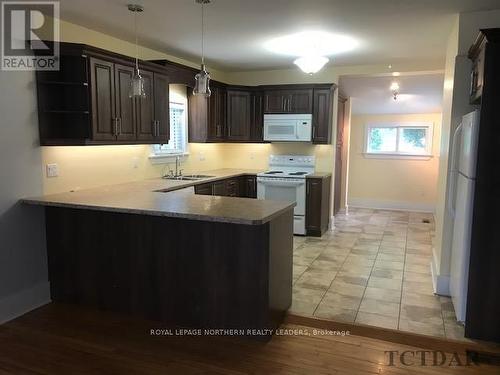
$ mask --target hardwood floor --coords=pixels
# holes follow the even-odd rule
[[[356,336],[276,336],[268,344],[245,339],[214,337],[178,337],[150,336],[150,329],[161,328],[161,323],[140,320],[114,314],[58,304],[50,304],[25,315],[0,327],[0,374],[225,374],[451,374],[500,374],[500,368],[481,364],[467,367],[404,366],[395,361],[396,366],[387,366],[389,358],[383,351],[418,350],[409,346]],[[306,328],[298,326],[287,325],[283,328]]]

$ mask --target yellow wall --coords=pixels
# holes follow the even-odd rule
[[[351,120],[349,169],[348,184],[348,204],[367,207],[416,209],[425,210],[433,210],[436,203],[436,188],[438,171],[441,122],[441,113],[434,114],[382,115],[352,115]],[[377,123],[378,122],[432,122],[434,126],[434,132],[432,152],[433,157],[427,160],[391,159],[381,159],[367,158],[363,156],[366,123]]]

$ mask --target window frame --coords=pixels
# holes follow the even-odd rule
[[[379,122],[377,123],[369,123],[365,124],[364,142],[363,149],[363,155],[367,158],[382,158],[405,159],[428,159],[434,157],[432,152],[433,148],[434,123],[430,122]],[[398,150],[401,130],[406,128],[426,128],[426,143],[425,154],[403,152]],[[397,128],[396,137],[396,151],[383,151],[379,152],[373,151],[369,151],[369,142],[371,129],[376,128]]]
[[[159,164],[168,163],[172,161],[175,157],[180,156],[185,156],[189,155],[188,144],[188,110],[186,102],[169,101],[169,117],[170,115],[170,108],[177,106],[181,106],[184,111],[184,141],[183,150],[160,150],[161,144],[155,144],[150,147],[152,151],[149,157],[153,164]]]

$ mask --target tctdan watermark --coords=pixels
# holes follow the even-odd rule
[[[470,353],[465,353],[461,355],[456,352],[448,353],[437,350],[408,350],[406,351],[385,351],[388,361],[387,366],[394,366],[398,365],[409,366],[435,366],[443,367],[441,366],[460,367],[476,365],[475,361]]]
[[[60,31],[59,18],[59,1],[1,1],[1,8],[2,12],[1,19],[2,27],[1,50],[1,69],[10,71],[41,70],[59,70],[59,35]],[[50,44],[44,41],[51,41]]]

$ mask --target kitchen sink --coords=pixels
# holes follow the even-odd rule
[[[197,175],[185,175],[181,177],[183,177],[196,179],[211,178],[215,177],[216,176],[206,175],[199,174]]]
[[[182,176],[175,177],[173,176],[166,176],[162,177],[165,179],[172,180],[177,180],[184,181],[182,180],[189,181],[194,181],[206,178],[210,178],[215,176],[205,175],[184,175]]]

